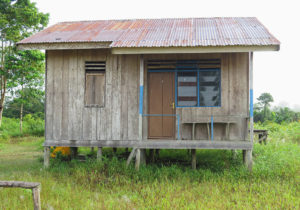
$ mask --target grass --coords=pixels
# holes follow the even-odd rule
[[[249,173],[243,165],[241,151],[234,160],[230,151],[206,150],[197,150],[197,158],[198,166],[197,170],[190,170],[190,158],[185,150],[162,150],[156,163],[141,167],[140,171],[135,171],[133,164],[127,169],[125,165],[127,155],[121,148],[114,156],[111,149],[104,149],[104,160],[100,162],[95,162],[95,154],[93,154],[84,162],[76,160],[68,161],[57,161],[53,160],[49,169],[43,169],[42,160],[42,138],[20,138],[0,143],[0,180],[16,180],[42,182],[41,199],[43,209],[242,209],[300,209],[300,147],[297,141],[292,141],[285,137],[285,141],[275,135],[273,130],[270,136],[270,142],[266,145],[255,144],[253,155],[254,161],[253,172]],[[32,209],[31,192],[27,190],[0,188],[0,209]],[[90,154],[90,149],[80,149],[81,154]]]

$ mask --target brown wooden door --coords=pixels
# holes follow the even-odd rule
[[[174,94],[175,90],[174,83],[174,72],[161,72],[157,73],[151,72],[148,78],[148,114],[167,115],[175,115],[175,107],[174,102],[175,104]],[[175,129],[175,116],[148,116],[148,138],[153,139],[174,139]]]

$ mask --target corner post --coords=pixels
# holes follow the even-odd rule
[[[44,148],[44,167],[47,168],[49,167],[50,161],[50,147],[46,146]]]
[[[254,130],[253,117],[253,52],[249,52],[249,92],[250,102],[249,100],[250,116],[250,142],[253,144],[254,135],[253,130]],[[243,150],[243,159],[245,166],[249,169],[247,170],[252,171],[252,149],[248,150]]]
[[[254,131],[253,116],[253,52],[250,52],[249,55],[249,78],[250,98],[250,140],[252,144],[253,142],[254,136],[253,129]]]
[[[139,140],[142,141],[143,139],[143,105],[144,95],[143,97],[144,91],[144,60],[143,55],[140,55],[139,64],[139,81],[140,85],[139,100],[139,128],[138,126],[139,132]],[[145,149],[137,149],[136,156],[136,168],[138,171],[140,163],[141,164],[145,164],[146,162],[145,153]]]

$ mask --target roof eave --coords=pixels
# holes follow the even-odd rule
[[[280,50],[280,46],[279,44],[277,45],[262,45],[240,46],[210,46],[188,47],[138,47],[112,48],[112,54],[164,54],[195,53],[221,53],[240,52],[244,52],[265,51],[278,51]]]
[[[18,43],[17,46],[19,50],[61,50],[80,49],[104,49],[111,48],[110,46],[112,42],[59,42],[55,43],[51,42],[53,43]]]

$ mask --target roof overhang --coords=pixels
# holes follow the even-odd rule
[[[202,47],[204,46],[198,47],[150,47],[140,48],[142,47],[136,48],[132,47],[124,48],[112,48],[112,54],[159,54],[192,53],[214,53],[243,52],[264,51],[279,51],[280,47],[280,45],[271,45],[263,46],[259,45],[257,46],[208,46]]]
[[[67,42],[65,43],[25,43],[27,44],[19,43],[17,45],[18,49],[23,50],[32,50],[36,49],[41,50],[61,50],[80,49],[105,49],[110,48],[111,42]]]
[[[238,52],[242,52],[265,51],[279,51],[281,45],[262,45],[240,46],[210,46],[188,47],[123,47],[111,47],[112,42],[68,42],[66,43],[27,43],[25,44],[21,43],[17,44],[18,49],[23,50],[31,50],[35,49],[42,50],[60,50],[83,49],[111,49],[112,54],[169,54],[192,53],[215,53]]]

